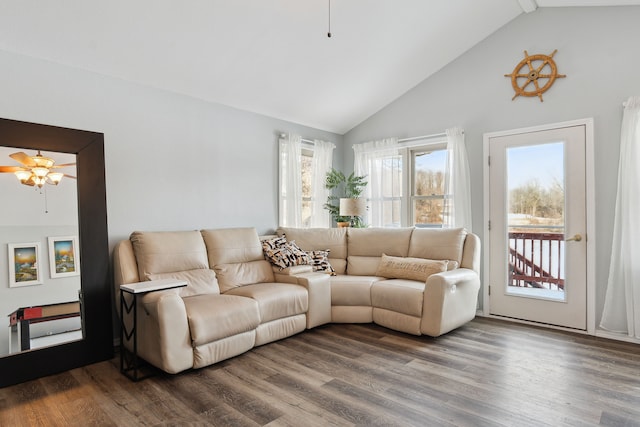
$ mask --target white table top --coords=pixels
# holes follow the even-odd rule
[[[134,294],[146,293],[150,292],[175,288],[187,286],[188,282],[184,280],[170,279],[164,279],[160,280],[147,281],[120,285],[120,290],[123,291]]]

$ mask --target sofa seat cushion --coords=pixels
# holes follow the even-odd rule
[[[308,310],[308,292],[303,286],[287,283],[259,283],[261,284],[248,285],[231,289],[224,295],[236,295],[251,298],[257,302],[260,313],[260,319],[261,323],[265,323],[277,319],[300,314],[305,314]]]
[[[331,302],[332,306],[371,306],[371,287],[373,283],[385,279],[381,277],[371,276],[338,275],[331,277]]]
[[[425,286],[425,282],[402,279],[392,279],[375,282],[372,286],[371,293],[372,304],[374,308],[382,308],[396,312],[418,317],[422,316],[423,302],[423,297]]]
[[[238,296],[205,294],[183,298],[186,310],[193,346],[199,346],[228,337],[256,329],[260,322],[260,318],[258,304],[252,299]]]

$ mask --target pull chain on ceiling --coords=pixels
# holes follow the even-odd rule
[[[330,38],[332,37],[331,30],[331,0],[328,0],[328,30],[327,37]]]

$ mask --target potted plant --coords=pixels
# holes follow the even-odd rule
[[[326,175],[326,180],[325,187],[333,192],[328,198],[323,207],[328,211],[339,227],[350,225],[357,228],[361,228],[365,226],[362,216],[340,216],[340,199],[358,199],[367,185],[366,176],[356,176],[353,172],[347,177],[342,172],[332,168]]]

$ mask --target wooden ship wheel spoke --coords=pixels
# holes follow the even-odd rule
[[[505,77],[510,77],[515,94],[512,99],[513,101],[519,96],[531,97],[536,96],[543,102],[542,94],[550,88],[556,79],[566,77],[566,75],[558,74],[557,67],[553,58],[557,50],[554,50],[550,55],[538,54],[530,56],[526,50],[524,52],[525,58],[516,66],[511,74],[505,74]],[[534,88],[529,87],[533,83]]]

